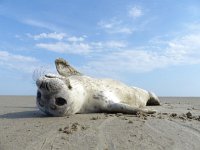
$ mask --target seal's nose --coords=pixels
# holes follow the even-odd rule
[[[40,79],[39,78],[36,82],[37,87],[41,89],[42,88],[44,88],[45,84],[44,85],[45,81],[46,80]]]

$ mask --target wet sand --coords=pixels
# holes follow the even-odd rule
[[[142,150],[146,149],[177,150],[200,150],[200,98],[184,97],[161,97],[160,99],[163,106],[152,107],[158,111],[156,114],[150,115],[139,114],[135,115],[113,114],[78,114],[67,117],[49,117],[38,111],[35,105],[35,98],[30,96],[0,96],[0,150],[23,150],[21,149],[30,150],[76,150],[80,149],[91,150],[110,150],[117,149],[115,150],[133,149]]]

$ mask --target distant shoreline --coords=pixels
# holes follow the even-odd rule
[[[200,96],[157,96],[160,98],[200,98]],[[34,97],[37,95],[0,95],[0,97]]]

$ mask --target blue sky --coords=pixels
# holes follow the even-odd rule
[[[154,92],[160,96],[200,96],[200,2],[197,0],[183,0],[179,1],[169,0],[87,0],[36,0],[32,1],[22,0],[0,0],[0,95],[35,95],[36,91],[35,81],[32,78],[34,70],[42,70],[45,72],[55,72],[54,60],[59,57],[65,58],[75,67],[87,75],[100,78],[111,78],[123,81],[129,85],[143,88]]]

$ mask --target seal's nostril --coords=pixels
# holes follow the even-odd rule
[[[41,92],[38,91],[37,94],[37,98],[41,99]]]
[[[55,99],[55,104],[59,106],[61,106],[67,104],[67,101],[63,98],[60,97]]]

